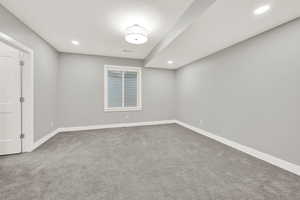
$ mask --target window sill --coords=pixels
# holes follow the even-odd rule
[[[128,107],[126,108],[105,108],[104,111],[107,112],[122,112],[137,111],[141,111],[142,109],[142,107]]]

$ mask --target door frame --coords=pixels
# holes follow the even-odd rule
[[[30,152],[33,150],[34,140],[34,51],[22,43],[5,34],[5,33],[0,32],[0,41],[19,50],[29,57],[24,59],[29,60],[24,64],[23,68],[22,79],[23,80],[22,85],[22,90],[23,96],[25,100],[22,105],[22,125],[23,133],[25,136],[22,141],[22,146],[23,152]]]

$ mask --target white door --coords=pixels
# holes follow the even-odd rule
[[[0,155],[19,153],[21,152],[21,141],[20,137],[21,131],[21,105],[20,101],[21,93],[21,67],[19,63],[19,51],[5,44],[0,42]]]

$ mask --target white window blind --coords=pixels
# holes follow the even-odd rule
[[[125,107],[133,107],[137,106],[137,72],[124,72],[124,101]]]
[[[106,66],[105,67],[105,108],[106,111],[120,111],[141,110],[141,68],[130,67]]]
[[[122,73],[124,72],[116,71],[108,71],[108,106],[111,107],[122,107]]]

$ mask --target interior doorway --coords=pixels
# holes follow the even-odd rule
[[[29,152],[32,150],[34,142],[34,107],[33,100],[34,96],[33,67],[33,51],[17,41],[6,35],[0,32],[0,155],[5,155],[25,152]]]
[[[22,132],[22,68],[22,63],[20,59],[22,53],[17,49],[12,47],[0,41],[0,155],[13,154],[22,152],[22,141],[23,137]]]

